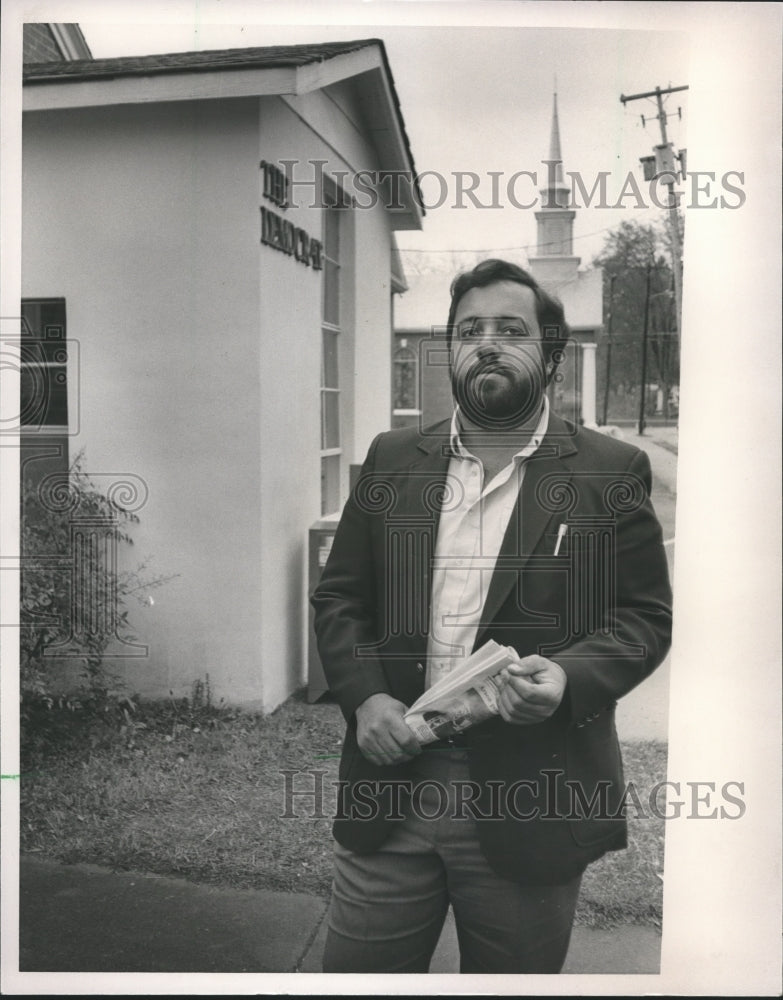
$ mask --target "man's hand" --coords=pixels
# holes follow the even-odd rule
[[[371,762],[378,765],[386,765],[408,761],[421,752],[421,748],[415,735],[403,720],[403,716],[407,709],[406,705],[383,692],[369,696],[356,710],[358,744],[364,756]]]
[[[538,655],[530,655],[511,665],[501,671],[501,693],[499,699],[500,716],[508,723],[519,725],[539,723],[552,715],[559,705],[565,692],[567,677],[562,668],[552,661]]]

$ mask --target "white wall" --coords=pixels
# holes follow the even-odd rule
[[[296,98],[239,99],[30,113],[25,125],[24,297],[65,296],[70,337],[80,341],[80,430],[71,452],[85,445],[88,471],[141,476],[150,492],[140,517],[133,560],[152,554],[151,572],[181,575],[153,594],[154,606],[132,607],[132,619],[150,654],[124,664],[128,687],[146,695],[184,694],[208,674],[216,699],[270,711],[307,678],[307,531],[320,516],[320,367],[322,274],[260,242],[262,205],[322,239],[322,208],[294,206],[285,213],[264,198],[260,160],[323,159],[327,173],[377,167],[348,87],[340,87],[334,100],[319,92]],[[345,496],[350,463],[362,460],[372,437],[390,423],[390,257],[388,219],[380,207],[347,213],[343,220],[343,313],[346,329],[341,341]]]
[[[263,601],[265,624],[261,641],[263,662],[277,665],[266,673],[268,704],[277,704],[297,685],[306,681],[307,644],[310,640],[307,612],[307,530],[320,516],[320,399],[321,275],[272,248],[261,245],[259,262],[262,389],[261,402]],[[385,212],[380,208],[347,212],[341,224],[341,268],[342,276],[340,362],[343,463],[343,500],[347,495],[349,464],[362,460],[372,436],[389,426],[390,389],[389,344],[389,293],[390,245]],[[339,107],[320,92],[297,98],[264,98],[260,103],[259,158],[274,162],[298,158],[295,177],[308,179],[315,174],[308,160],[325,160],[324,173],[375,168],[372,149],[350,123],[350,95],[342,89]],[[262,199],[263,203],[318,239],[323,235],[322,209],[313,205],[309,188],[292,188],[293,207],[283,213]],[[273,378],[262,374],[271,361]]]
[[[256,100],[88,109],[27,115],[24,136],[23,296],[65,295],[69,336],[80,341],[80,434],[72,441],[72,453],[85,446],[88,471],[142,476],[150,497],[140,516],[132,562],[151,554],[153,572],[181,575],[154,594],[155,607],[131,607],[132,620],[149,647],[149,657],[125,663],[128,686],[144,694],[187,693],[193,681],[209,674],[213,688],[229,702],[264,703],[258,660],[261,545],[258,511],[260,476],[258,282],[256,270],[258,231]]]
[[[391,299],[388,224],[385,214],[368,212],[356,212],[362,225],[357,225],[357,261],[361,262],[357,286],[356,387],[356,414],[354,444],[355,461],[362,461],[371,442],[377,433],[389,428],[391,409],[390,333],[391,317]]]
[[[267,706],[277,705],[305,679],[306,652],[304,622],[307,529],[320,515],[320,415],[321,273],[270,247],[261,245],[257,261],[260,301],[258,334],[262,347],[259,361],[261,434],[259,458],[262,469],[261,521],[262,561],[259,568],[265,624],[260,639],[260,653],[268,681]],[[311,131],[276,97],[260,101],[257,158],[273,162],[301,155],[301,151],[312,147]],[[321,211],[292,208],[283,213],[259,192],[259,203],[306,230],[312,238],[321,238]]]

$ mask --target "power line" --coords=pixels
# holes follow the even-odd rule
[[[408,248],[398,247],[399,252],[412,253],[423,253],[438,254],[468,252],[481,253],[504,252],[518,250],[526,251],[538,249],[538,244],[532,244],[508,247],[480,248],[454,248],[438,250],[432,250],[413,248]],[[609,226],[596,231],[578,236],[572,238],[574,242],[585,239],[611,231],[616,226]],[[554,242],[549,245],[559,245]]]

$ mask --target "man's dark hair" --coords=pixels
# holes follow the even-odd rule
[[[562,359],[564,349],[570,336],[570,329],[566,321],[562,303],[556,298],[548,294],[529,273],[517,265],[500,259],[488,259],[481,262],[471,270],[459,274],[451,283],[451,302],[448,320],[447,339],[450,348],[453,330],[454,319],[459,301],[471,289],[506,281],[514,282],[530,288],[536,297],[536,314],[542,337],[542,347],[545,365],[552,361],[556,367]]]

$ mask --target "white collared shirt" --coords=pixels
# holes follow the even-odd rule
[[[497,557],[522,484],[526,461],[538,449],[548,428],[550,403],[545,395],[541,417],[529,441],[489,483],[485,484],[483,464],[465,448],[459,436],[458,409],[453,414],[451,428],[451,456],[446,481],[447,487],[440,517],[433,567],[431,599],[430,632],[428,640],[426,687],[430,686],[457,667],[472,652]]]

